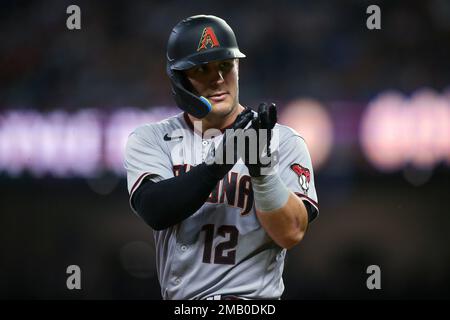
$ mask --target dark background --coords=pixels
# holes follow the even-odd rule
[[[253,106],[264,100],[276,101],[281,108],[292,99],[307,97],[321,101],[332,117],[338,144],[334,146],[328,159],[316,174],[316,184],[321,209],[319,218],[311,225],[304,240],[288,253],[284,276],[286,288],[283,299],[357,299],[450,298],[450,268],[449,163],[440,162],[424,173],[409,165],[393,172],[380,172],[368,162],[360,149],[357,138],[360,116],[369,101],[382,91],[396,89],[408,96],[423,86],[443,93],[450,84],[450,4],[445,1],[343,1],[225,1],[221,2],[147,1],[1,1],[0,9],[0,114],[12,110],[36,110],[43,113],[61,109],[71,113],[84,108],[98,108],[107,113],[120,107],[131,106],[147,110],[155,106],[174,106],[165,72],[165,46],[171,28],[183,18],[200,13],[215,14],[225,19],[235,30],[241,49],[248,57],[240,64],[240,99],[243,104]],[[0,170],[0,298],[59,299],[160,299],[160,289],[155,273],[152,231],[129,209],[125,178],[104,171],[94,178],[58,178],[48,175],[38,178],[25,171],[15,176]],[[82,12],[82,30],[69,32],[66,27],[66,7],[71,4],[79,5]],[[377,3],[382,9],[382,30],[370,31],[366,28],[366,7]],[[79,265],[82,271],[82,291],[66,289],[66,267],[72,264]],[[366,268],[373,263],[381,267],[382,290],[369,291],[366,287]],[[404,175],[427,175],[425,182],[413,184]],[[107,185],[108,192],[97,192],[99,186]]]

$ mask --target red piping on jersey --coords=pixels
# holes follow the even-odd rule
[[[318,203],[307,196],[303,194],[296,192],[294,192],[297,196],[309,202],[319,211],[319,208]]]
[[[151,174],[152,173],[147,172],[147,173],[140,174],[142,175],[137,179],[132,188],[130,194],[130,200],[135,190],[139,185],[140,183],[143,179],[145,177]]]

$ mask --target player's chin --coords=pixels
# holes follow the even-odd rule
[[[213,102],[213,111],[218,114],[227,114],[232,110],[233,106],[233,100],[230,96],[223,100],[217,102]]]

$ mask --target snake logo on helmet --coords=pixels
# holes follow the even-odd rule
[[[183,71],[202,64],[210,62],[236,58],[244,58],[245,56],[239,49],[235,35],[232,29],[223,19],[210,15],[197,15],[185,19],[180,22],[173,28],[168,41],[167,50],[167,73],[171,82],[173,95],[176,103],[180,109],[187,112],[197,118],[203,118],[211,111],[212,105],[205,97],[196,95],[188,79],[184,76]]]

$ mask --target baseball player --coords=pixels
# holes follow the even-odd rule
[[[156,262],[162,297],[168,299],[279,299],[284,290],[282,275],[286,251],[301,241],[310,222],[318,215],[317,197],[314,184],[314,175],[310,157],[305,141],[294,130],[276,123],[276,105],[261,103],[257,112],[242,106],[238,98],[238,75],[239,59],[246,57],[238,48],[234,32],[224,20],[211,15],[198,15],[183,20],[174,27],[168,41],[167,56],[167,72],[171,82],[174,99],[183,112],[160,122],[139,126],[128,138],[124,164],[127,171],[128,187],[131,208],[153,229],[156,248]],[[247,132],[253,132],[257,138],[252,140]],[[255,140],[257,148],[251,147]]]

